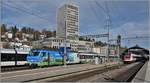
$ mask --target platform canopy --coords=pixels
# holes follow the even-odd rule
[[[141,51],[145,53],[143,54],[149,54],[149,50],[148,50],[137,45],[134,46],[129,48],[128,50],[133,51]]]

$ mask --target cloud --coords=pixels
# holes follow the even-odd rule
[[[111,31],[111,37],[112,39],[116,39],[117,37],[117,35],[121,35],[123,39],[124,38],[133,37],[140,36],[138,37],[143,36],[149,36],[149,31],[148,22],[127,22],[118,27],[112,30]],[[122,45],[124,46],[128,46],[128,47],[132,46],[136,44],[140,44],[138,45],[148,48],[149,46],[148,42],[150,41],[147,39],[131,39],[129,40],[122,40]]]
[[[123,24],[115,29],[113,29],[111,30],[112,34],[114,34],[119,35],[119,34],[125,37],[141,36],[143,36],[146,35],[144,36],[148,35],[148,29],[149,31],[148,24],[147,22],[139,22],[141,23],[135,22],[127,22]]]
[[[53,30],[57,29],[56,28],[56,11],[57,13],[59,7],[64,4],[67,3],[69,3],[69,0],[4,0],[2,1],[11,5],[21,9],[25,9],[27,11],[35,14],[47,20],[47,21],[44,20],[36,16],[27,14],[10,7],[7,7],[3,8],[3,13],[2,11],[3,17],[3,22],[7,24],[7,23],[12,25],[14,24],[18,26],[26,26],[31,27],[36,29],[40,29],[47,28]],[[147,35],[148,33],[148,5],[147,1],[128,1],[122,0],[124,1],[108,1],[108,9],[109,7],[112,23],[112,27],[110,31],[111,35],[111,38],[116,38],[118,34],[120,34],[124,37],[143,35]],[[93,0],[72,0],[72,2],[79,6],[80,10],[80,29],[81,35],[90,34],[99,34],[106,33],[108,29],[104,29],[105,21],[106,18],[104,17],[106,16],[101,8],[98,7]],[[104,7],[105,7],[104,2],[100,0],[95,0],[98,2]]]
[[[5,10],[4,8],[3,12],[3,23],[9,24],[10,25],[27,26],[34,28],[40,29],[43,28],[47,28],[53,30],[56,28],[55,21],[53,21],[57,18],[55,18],[56,9],[54,9],[52,9],[57,7],[53,7],[53,4],[49,2],[47,1],[49,0],[45,0],[44,2],[39,0],[35,1],[37,0],[30,0],[24,1],[26,0],[22,1],[16,0],[15,1],[11,0],[7,0],[2,3],[9,4],[7,5],[8,6],[4,5]],[[52,8],[50,12],[49,9],[49,5],[51,5],[50,8]],[[19,8],[19,10],[18,9],[15,8]],[[53,12],[54,10],[55,10],[55,12]],[[11,7],[16,7],[14,8]],[[19,11],[22,10],[24,11]],[[40,2],[42,3],[39,3]]]

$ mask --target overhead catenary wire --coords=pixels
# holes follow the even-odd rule
[[[3,10],[3,7],[2,6],[3,0],[1,0],[0,3],[0,11],[4,11]],[[3,16],[2,12],[0,14],[0,23],[4,22],[2,21],[3,17]]]
[[[36,14],[41,13],[43,13],[37,9],[33,8],[35,9],[28,7],[30,6],[23,6],[19,4],[15,3],[12,4],[16,6],[21,6],[19,7],[25,10],[31,11],[32,13],[35,12],[34,14],[38,13]]]
[[[98,22],[99,21],[100,23],[101,19],[100,21],[101,17],[100,19],[99,15],[96,10],[93,6],[91,2],[89,1],[88,0],[90,10],[92,10],[92,12],[96,18]],[[104,11],[105,13],[105,9],[103,9]],[[100,26],[101,26],[101,25],[100,24]],[[99,27],[99,29],[100,29],[100,28]],[[99,34],[98,33],[98,35],[99,35]]]
[[[123,40],[127,40],[140,39],[149,39],[150,37],[148,36],[135,36],[133,37],[125,37],[120,39]],[[118,39],[110,39],[110,41],[116,41]]]
[[[95,4],[98,5],[99,8],[102,9],[105,14],[108,14],[105,12],[107,12],[105,8],[100,5],[96,0],[94,0]]]
[[[22,13],[26,13],[26,14],[34,16],[40,18],[40,19],[46,21],[44,22],[49,22],[49,20],[40,16],[28,11],[22,9],[18,7],[13,6],[3,2],[2,5],[8,7],[12,9],[14,9]]]
[[[95,31],[99,31],[103,29],[99,27],[101,27],[101,26],[100,22],[103,20],[99,20],[102,18],[100,18],[98,13],[97,12],[97,11],[94,6],[95,5],[91,3],[93,2],[88,1],[89,3],[89,7],[91,11],[92,9],[92,12],[94,15],[96,19],[99,23],[98,22],[99,28]],[[95,33],[93,34],[99,34],[99,32]],[[99,39],[97,38],[96,38],[97,40]],[[100,36],[99,38],[101,38]],[[105,28],[105,25],[104,26]]]
[[[89,1],[88,0],[89,4],[89,7],[92,11],[93,9],[93,14],[94,14],[97,20],[98,21],[102,21],[99,19],[101,19],[97,13],[95,8],[93,6],[91,2]]]

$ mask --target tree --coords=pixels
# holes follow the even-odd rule
[[[84,40],[84,38],[83,37],[79,37],[79,40]]]
[[[17,33],[16,37],[20,39],[21,41],[22,39],[22,32],[21,31]]]
[[[1,35],[5,34],[6,31],[7,33],[7,29],[5,24],[2,24],[1,27]]]
[[[35,30],[29,27],[26,29],[26,33],[28,34],[32,34],[34,31]]]
[[[95,39],[92,39],[92,41],[95,41]]]
[[[26,33],[27,33],[27,28],[25,27],[24,26],[21,30],[21,32]]]
[[[52,37],[56,37],[56,31],[53,31],[52,35],[53,33]]]
[[[100,41],[98,41],[93,44],[96,46],[106,46],[108,44],[106,42],[104,43]]]
[[[33,38],[33,40],[39,40],[39,37],[41,33],[38,31],[34,31]]]
[[[15,26],[13,27],[11,27],[11,31],[13,35],[13,38],[17,37],[16,36],[15,37],[16,33],[20,30]]]
[[[52,37],[52,35],[53,35],[51,31],[46,31],[46,37],[49,38],[47,37]]]

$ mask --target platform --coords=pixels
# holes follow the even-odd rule
[[[139,71],[135,76],[133,80],[131,81],[134,82],[150,82],[150,61],[147,61]]]
[[[86,70],[95,68],[99,67],[103,67],[107,65],[114,65],[119,63],[106,63],[104,64],[95,65],[91,64],[85,64],[73,65],[69,65],[65,67],[63,66],[52,67],[46,68],[42,68],[34,69],[18,71],[8,72],[1,73],[1,78],[0,78],[2,82],[25,82],[27,81],[39,79],[48,77],[52,77],[56,76],[70,73],[75,72],[85,71]]]
[[[146,72],[145,81],[146,81],[150,82],[150,59],[147,65],[147,69]]]

